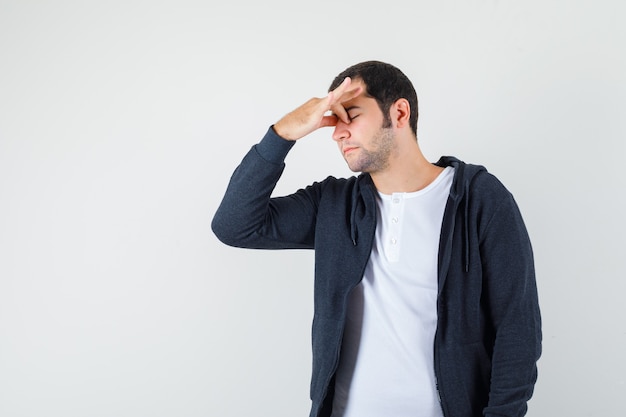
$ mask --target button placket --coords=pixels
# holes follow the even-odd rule
[[[390,261],[399,261],[400,246],[401,216],[404,202],[402,194],[392,194],[392,203],[390,213],[389,231],[387,248],[388,248],[387,252]]]

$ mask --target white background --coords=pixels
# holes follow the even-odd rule
[[[529,416],[626,416],[626,291],[624,197],[626,178],[622,166],[626,134],[626,7],[622,1],[527,0],[523,1],[279,1],[0,1],[0,417],[165,416],[307,416],[309,411],[310,323],[312,316],[312,253],[303,251],[252,251],[225,247],[212,235],[209,224],[234,167],[272,122],[310,97],[323,95],[335,75],[351,64],[372,58],[396,64],[414,81],[420,100],[419,140],[429,160],[446,153],[486,166],[515,194],[533,240],[544,325],[544,353]],[[287,169],[276,193],[287,193],[329,175],[350,175],[326,130],[298,143],[287,159]]]

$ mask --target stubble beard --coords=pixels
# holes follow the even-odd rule
[[[359,148],[360,153],[355,161],[351,162],[348,161],[349,168],[354,172],[362,172],[371,173],[384,170],[389,166],[389,162],[390,156],[395,146],[394,133],[392,128],[383,126],[375,134],[371,145],[371,149]]]

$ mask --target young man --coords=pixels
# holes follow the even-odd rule
[[[334,80],[326,97],[311,99],[273,125],[262,140],[250,150],[236,170],[212,222],[213,231],[225,244],[249,248],[315,248],[315,283],[313,333],[313,371],[311,385],[312,417],[437,417],[524,416],[537,376],[536,364],[541,350],[541,327],[531,245],[517,205],[505,187],[482,167],[466,164],[453,157],[443,157],[433,165],[421,153],[417,139],[417,96],[411,83],[401,71],[388,64],[371,60],[348,68]],[[319,128],[334,127],[333,137],[351,170],[362,174],[344,180],[331,177],[284,197],[270,198],[284,167],[284,158],[296,141]]]

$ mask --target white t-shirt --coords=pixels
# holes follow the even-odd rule
[[[432,183],[420,191],[410,193],[378,194],[377,228],[372,252],[361,283],[350,294],[346,324],[339,366],[337,372],[332,417],[443,417],[435,383],[433,349],[437,320],[437,298],[438,286],[437,273],[439,240],[443,215],[454,173],[453,168],[447,167]]]

